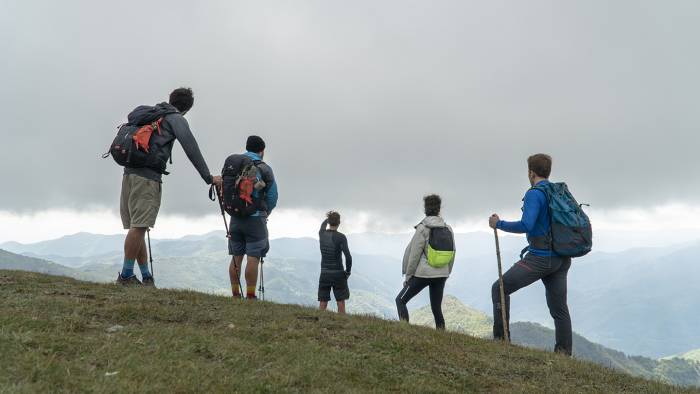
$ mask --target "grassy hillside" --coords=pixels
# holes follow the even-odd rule
[[[700,297],[686,297],[686,289],[698,287],[695,280],[700,274],[697,256],[700,252],[700,243],[689,243],[684,245],[630,250],[619,253],[594,253],[576,260],[569,274],[569,305],[577,331],[594,342],[632,354],[637,354],[656,359],[685,352],[700,347],[700,313]],[[352,295],[349,311],[395,317],[394,297],[401,287],[401,257],[411,234],[350,234],[348,238],[354,259],[353,275],[350,280]],[[229,293],[227,275],[228,257],[225,237],[222,231],[198,236],[189,236],[176,240],[159,240],[155,231],[152,239],[156,273],[161,287],[190,288],[208,292]],[[122,266],[123,236],[106,236],[82,233],[29,245],[12,243],[0,244],[0,248],[41,258],[111,281]],[[317,241],[309,238],[291,239],[273,239],[265,277],[270,283],[269,297],[277,302],[311,304],[315,302],[320,257]],[[446,291],[473,307],[487,311],[491,308],[491,285],[497,277],[492,233],[456,234],[457,260],[451,278],[446,285]],[[551,319],[544,300],[542,284],[538,282],[517,292],[511,312],[514,321],[529,321],[548,325]],[[509,237],[504,235],[500,246],[506,269],[512,264],[525,242],[521,237]],[[427,303],[427,294],[421,294],[414,304]]]
[[[0,387],[5,391],[41,392],[64,391],[134,392],[138,391],[203,392],[239,391],[334,392],[366,391],[499,392],[693,392],[621,374],[612,370],[539,351],[503,345],[457,333],[442,333],[426,328],[361,316],[340,316],[301,307],[260,302],[254,303],[193,292],[122,287],[81,282],[71,279],[24,272],[0,271],[0,350],[3,356],[0,371]]]
[[[229,295],[230,291],[228,268],[230,258],[221,246],[225,244],[225,239],[209,237],[202,241],[198,240],[177,242],[173,241],[160,241],[159,245],[168,253],[161,253],[156,257],[155,268],[158,286],[162,288],[191,289],[209,293]],[[309,257],[304,259],[294,258],[286,258],[272,252],[265,265],[266,298],[276,302],[306,305],[316,305],[318,281],[320,262]],[[97,257],[93,262],[76,269],[42,259],[11,253],[0,249],[0,269],[21,270],[58,275],[99,282],[112,282],[122,267],[122,253]],[[369,266],[377,267],[385,262],[374,256],[355,255],[356,263],[356,274],[351,278],[352,296],[348,303],[348,308],[352,313],[369,314],[380,316],[393,316],[395,309],[393,301],[393,287],[371,275],[365,274],[363,268]],[[318,254],[317,248],[309,250],[309,239],[296,240],[282,239],[281,244],[304,244],[307,255]],[[195,258],[179,256],[178,254],[190,255],[194,253]]]
[[[658,360],[642,357],[630,357],[619,351],[592,342],[574,332],[574,357],[583,360],[593,362],[602,366],[614,368],[632,375],[659,380],[679,385],[690,386],[700,386],[700,364],[688,359]],[[445,317],[447,329],[468,334],[477,337],[487,338],[492,336],[492,318],[481,312],[465,305],[454,296],[446,296],[443,302],[443,313]],[[553,330],[536,323],[526,322],[512,322],[510,329],[513,343],[528,347],[551,351],[555,341]],[[429,305],[415,312],[412,317],[412,323],[434,327],[433,317]]]

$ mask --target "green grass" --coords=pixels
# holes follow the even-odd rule
[[[0,392],[221,392],[226,391],[255,392],[556,392],[695,392],[632,377],[608,369],[549,353],[501,344],[456,333],[437,332],[428,328],[360,316],[343,316],[301,307],[261,302],[253,303],[194,292],[121,287],[96,284],[26,272],[0,271]],[[113,325],[122,325],[123,329],[114,333],[106,332]]]

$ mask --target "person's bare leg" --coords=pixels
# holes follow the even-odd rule
[[[243,256],[233,256],[230,263],[229,269],[229,273],[233,297],[241,297],[240,281],[241,265],[242,267]]]
[[[328,301],[320,301],[319,304],[319,309],[323,311],[327,310]]]
[[[145,236],[146,228],[130,228],[125,239],[124,248],[125,259],[134,260],[139,259],[146,253],[145,242]],[[143,256],[144,261],[147,259]]]
[[[245,272],[246,285],[247,285],[246,297],[251,296],[255,296],[258,274],[258,266],[260,259],[259,257],[247,256],[247,262]]]
[[[146,242],[143,236],[140,240],[140,248],[136,260],[143,277],[151,275],[148,269],[148,256]]]
[[[345,301],[337,301],[337,305],[338,313],[341,314],[345,314]]]
[[[136,261],[142,258],[143,251],[142,250],[146,228],[137,228],[133,227],[128,230],[124,243],[124,260],[121,272],[117,280],[117,283],[126,284],[140,284],[140,281],[134,279],[134,270]]]
[[[147,247],[145,239],[142,237],[141,239],[139,251],[136,258],[139,265],[147,264],[148,256],[147,251]]]

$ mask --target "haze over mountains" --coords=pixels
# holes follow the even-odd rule
[[[658,358],[684,353],[700,347],[700,316],[696,313],[700,308],[700,299],[687,292],[700,286],[700,271],[695,258],[700,252],[700,242],[663,248],[631,250],[619,253],[596,253],[574,261],[569,277],[569,302],[575,331],[597,343],[632,354]],[[376,314],[395,319],[394,297],[401,285],[401,258],[410,234],[351,234],[348,239],[354,259],[353,275],[350,280],[352,298],[349,303],[350,311]],[[152,240],[158,284],[163,287],[188,288],[224,294],[230,293],[227,271],[228,259],[223,231],[173,240]],[[4,243],[0,247],[11,252],[44,259],[74,269],[81,274],[107,281],[115,277],[121,266],[123,236],[80,233],[59,239],[27,245]],[[265,267],[266,297],[274,301],[315,305],[319,255],[317,241],[310,238],[290,239],[274,239]],[[456,235],[458,251],[454,272],[447,284],[446,293],[455,295],[461,302],[491,315],[490,286],[497,277],[492,235],[487,233],[468,233]],[[512,320],[531,321],[551,328],[552,324],[546,306],[542,284],[536,284],[515,294],[513,298]],[[503,236],[502,251],[506,268],[515,261],[523,243],[521,238]],[[415,309],[427,304],[427,295],[422,295],[408,305]]]

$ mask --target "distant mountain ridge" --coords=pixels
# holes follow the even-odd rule
[[[123,248],[124,235],[103,235],[81,232],[56,239],[27,244],[22,244],[14,242],[9,242],[0,244],[0,249],[4,249],[13,253],[22,254],[30,253],[37,255],[55,255],[67,257],[82,257],[91,256],[114,252],[118,251]]]
[[[11,270],[19,270],[28,271],[58,276],[64,276],[82,280],[94,281],[98,281],[99,277],[58,264],[45,260],[16,254],[0,249],[0,269]]]
[[[700,349],[695,349],[678,355],[670,356],[663,359],[672,359],[677,358],[695,361],[700,362]]]

